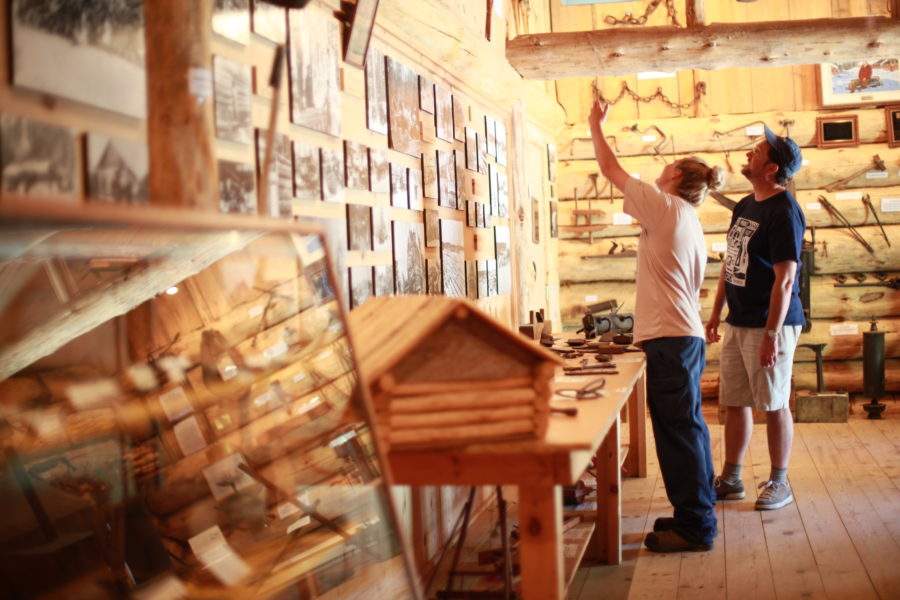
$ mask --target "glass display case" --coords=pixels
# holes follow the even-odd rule
[[[53,207],[5,203],[0,206],[0,464],[0,596],[62,598],[417,598],[420,592],[398,526],[371,423],[368,396],[358,380],[351,343],[321,235],[315,228],[287,222],[152,211]]]

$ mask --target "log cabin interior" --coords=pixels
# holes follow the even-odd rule
[[[893,598],[900,586],[900,404],[900,0],[280,0],[0,0],[0,315],[1,593],[8,598],[744,598]],[[720,529],[711,552],[653,554],[642,545],[656,518],[671,515],[646,411],[643,353],[609,340],[632,326],[640,223],[624,213],[622,195],[599,172],[587,120],[596,99],[611,104],[606,136],[628,174],[651,183],[666,164],[692,154],[727,170],[724,188],[697,208],[708,252],[699,315],[708,320],[725,254],[732,206],[752,189],[740,170],[766,126],[802,147],[803,165],[789,186],[806,218],[802,291],[807,321],[793,363],[794,446],[788,474],[796,501],[775,512],[753,511],[755,489],[769,474],[765,416],[758,413],[744,467],[748,499],[715,505]],[[724,415],[718,404],[720,344],[708,344],[701,389],[715,467],[724,461]],[[540,341],[573,351],[593,328],[598,343],[628,351],[588,370],[541,347]],[[393,372],[369,380],[366,367],[390,355]],[[601,390],[586,375],[606,377]]]

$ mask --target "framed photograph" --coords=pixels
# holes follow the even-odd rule
[[[456,170],[453,152],[445,152],[441,150],[436,150],[438,175],[438,185],[439,205],[450,208],[457,209],[456,181]]]
[[[352,20],[346,40],[344,62],[360,68],[365,66],[367,51],[369,45],[379,3],[379,0],[357,0]]]
[[[494,226],[495,254],[497,262],[498,294],[507,294],[511,293],[511,274],[510,251],[510,229],[505,226]]]
[[[347,204],[347,211],[348,239],[348,249],[356,251],[367,251],[372,249],[372,208],[367,206],[352,204]]]
[[[86,182],[88,199],[92,201],[112,202],[130,204],[146,204],[148,200],[148,183],[149,161],[148,149],[145,143],[130,141],[94,133],[87,133],[86,140],[87,172]]]
[[[386,61],[387,77],[388,121],[388,139],[390,148],[415,157],[419,157],[421,143],[420,139],[419,114],[419,97],[418,76],[411,68],[388,56]]]
[[[556,201],[549,201],[549,219],[550,237],[556,240],[559,236],[558,231],[558,206]]]
[[[419,85],[420,107],[422,111],[433,115],[435,111],[435,103],[434,84],[429,80],[423,76],[419,75]]]
[[[344,198],[344,175],[343,152],[339,150],[335,150],[327,148],[321,148],[321,167],[322,189],[322,198],[324,201],[337,202],[343,202]]]
[[[424,209],[423,188],[423,176],[421,170],[410,167],[408,170],[408,195],[409,209],[421,211]]]
[[[76,152],[75,135],[73,130],[23,118],[18,116],[3,114],[0,118],[0,176],[3,192],[26,195],[47,195],[69,197],[76,195]]]
[[[339,26],[335,19],[313,8],[289,11],[290,39],[288,54],[288,70],[290,82],[290,92],[291,122],[336,137],[341,135],[341,112]]]
[[[291,217],[293,213],[292,205],[293,187],[293,169],[291,153],[291,142],[287,135],[282,133],[276,133],[273,148],[273,154],[268,177],[268,189],[266,195],[267,206],[259,206],[260,213],[272,217]],[[263,163],[265,159],[267,130],[257,128],[256,132],[257,142],[257,176],[261,179]]]
[[[292,141],[294,173],[294,195],[300,200],[321,200],[322,196],[320,165],[320,148],[314,145],[299,141]]]
[[[251,99],[251,67],[215,54],[213,58],[215,120],[217,138],[244,144],[249,144],[252,140]]]
[[[372,212],[371,217],[373,250],[377,252],[391,250],[392,246],[391,241],[390,208],[385,206],[376,206],[371,208]]]
[[[437,259],[426,259],[427,283],[427,293],[430,295],[441,295],[443,291],[441,273],[441,262]]]
[[[399,208],[408,208],[408,190],[407,167],[396,163],[389,162],[390,178],[390,190],[391,206]]]
[[[887,140],[889,147],[896,147],[900,146],[900,105],[885,106],[885,116],[886,122]]]
[[[373,295],[374,291],[373,274],[373,270],[371,266],[355,266],[349,268],[350,294],[350,299],[351,309],[360,306]]]
[[[366,62],[365,69],[366,95],[366,106],[367,128],[372,131],[386,135],[388,131],[387,108],[387,89],[385,59],[384,53],[371,46],[368,51],[369,57]]]
[[[438,199],[438,186],[437,169],[436,154],[430,151],[422,154],[421,158],[423,175],[423,193],[426,198],[433,199]]]
[[[476,264],[476,260],[465,260],[466,278],[466,294],[467,298],[474,300],[478,298],[478,284]]]
[[[368,148],[363,144],[349,140],[344,140],[345,177],[346,187],[352,189],[369,190],[369,161]]]
[[[253,166],[249,164],[224,160],[218,160],[220,211],[227,213],[257,214],[256,186]]]
[[[450,142],[454,142],[453,108],[451,92],[439,85],[435,84],[434,88],[435,102],[435,116],[436,134],[438,138]]]
[[[389,296],[394,294],[394,278],[392,265],[374,265],[374,291],[376,296]]]
[[[823,106],[833,106],[896,102],[900,100],[900,58],[885,58],[866,61],[851,61],[839,63],[825,63],[820,65],[821,102]]]
[[[454,137],[457,141],[466,142],[465,129],[467,108],[459,95],[453,95],[452,99],[454,132]]]
[[[248,0],[215,0],[213,5],[212,26],[213,32],[242,45],[247,45],[249,41],[250,23],[250,12]]]
[[[441,252],[441,266],[443,285],[443,293],[448,296],[455,297],[462,297],[466,296],[464,262],[464,225],[462,221],[447,219],[440,219]]]
[[[859,142],[858,133],[858,116],[854,115],[832,115],[816,118],[816,143],[818,148],[829,148],[857,146]]]
[[[405,221],[393,221],[394,275],[396,291],[399,294],[424,294],[426,290],[426,277],[424,251],[424,224]]]
[[[387,152],[383,150],[373,148],[369,148],[369,185],[372,192],[380,194],[386,194],[390,192],[389,168],[389,161]]]

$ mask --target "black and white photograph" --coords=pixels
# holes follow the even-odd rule
[[[452,94],[442,86],[435,84],[434,88],[435,98],[435,118],[436,134],[438,138],[450,142],[454,142]]]
[[[267,39],[277,44],[284,44],[286,40],[287,17],[285,8],[275,6],[263,0],[251,0],[251,23],[252,31],[258,35]]]
[[[373,250],[377,252],[392,250],[391,237],[390,212],[390,208],[385,206],[376,206],[371,208],[372,214],[371,220],[372,240]]]
[[[491,226],[491,213],[490,208],[491,208],[489,203],[482,203],[481,207],[482,209],[482,227],[487,228]]]
[[[374,265],[374,291],[375,295],[380,297],[393,295],[394,291],[394,274],[392,265]]]
[[[442,206],[457,209],[456,181],[456,168],[454,162],[454,154],[451,152],[445,152],[441,150],[436,150],[438,171],[439,204]]]
[[[510,231],[509,227],[503,226],[494,226],[495,250],[497,265],[498,294],[507,294],[511,293],[511,274],[510,251]]]
[[[442,277],[441,261],[437,259],[426,259],[427,285],[427,293],[430,295],[441,295],[443,292]]]
[[[557,202],[553,201],[548,202],[549,208],[549,221],[550,237],[556,240],[559,236],[558,231],[558,209]]]
[[[481,174],[487,174],[489,161],[488,160],[488,156],[486,148],[485,136],[480,132],[476,132],[476,139],[478,151],[478,172]]]
[[[424,234],[424,224],[405,221],[393,221],[394,262],[395,288],[397,294],[422,294],[426,292],[425,281]]]
[[[477,292],[478,298],[484,298],[489,297],[489,286],[487,269],[488,267],[488,260],[476,260],[477,282]]]
[[[130,204],[146,204],[149,199],[148,179],[149,167],[149,157],[147,145],[142,142],[136,142],[94,133],[87,133],[86,140],[87,176],[87,196],[90,201],[97,201]]]
[[[388,134],[386,71],[384,54],[373,46],[369,46],[368,55],[365,66],[366,98],[366,108],[367,128],[377,133]]]
[[[421,170],[413,168],[408,168],[408,193],[409,209],[420,211],[424,209],[423,188],[422,174]]]
[[[345,47],[344,61],[349,64],[360,68],[364,67],[379,3],[379,0],[357,0],[353,13],[352,22],[350,26]]]
[[[387,57],[386,67],[387,71],[388,117],[388,136],[390,148],[415,157],[419,156],[421,145],[420,140],[418,75],[410,68],[391,57]]]
[[[344,189],[343,182],[344,178],[343,153],[339,150],[335,150],[327,148],[321,148],[321,169],[322,199],[327,202],[343,202],[344,198]]]
[[[9,0],[11,47],[12,85],[79,102],[139,119],[147,118],[143,1],[96,0],[89,2],[70,2],[63,8],[57,0]]]
[[[467,180],[465,174],[465,151],[462,149],[456,149],[453,151],[454,157],[454,163],[456,170],[456,208],[459,210],[465,210],[465,201],[471,196],[470,189],[466,187]]]
[[[408,193],[407,168],[396,163],[391,162],[389,166],[390,170],[390,190],[391,206],[401,208],[408,208]]]
[[[250,19],[249,0],[214,0],[212,20],[212,28],[213,32],[242,45],[247,45],[249,41]]]
[[[389,161],[387,152],[379,149],[369,148],[369,188],[372,192],[380,194],[388,194],[390,190]]]
[[[474,300],[478,298],[478,281],[476,265],[476,260],[465,260],[466,278],[466,294],[467,298]]]
[[[487,154],[496,158],[497,155],[495,121],[490,116],[485,115],[484,119],[485,129],[485,142]]]
[[[489,186],[490,208],[491,215],[500,216],[500,212],[498,169],[493,163],[489,165]]]
[[[507,164],[506,129],[504,124],[497,120],[495,123],[496,153],[496,157],[498,164],[505,166]]]
[[[345,307],[349,307],[350,297],[349,276],[347,261],[347,228],[345,218],[314,218],[313,221],[321,225],[324,231],[324,237],[332,267],[337,278],[341,301]]]
[[[252,140],[251,97],[252,85],[251,81],[252,71],[251,67],[221,56],[213,56],[215,118],[216,134],[218,138],[248,145]]]
[[[298,141],[294,141],[292,145],[293,149],[294,179],[294,195],[301,200],[321,200],[322,192],[320,166],[320,148],[314,145]]]
[[[466,114],[467,110],[465,104],[459,95],[454,94],[452,100],[454,131],[454,138],[458,141],[465,141],[465,136]]]
[[[425,209],[424,213],[425,237],[425,243],[426,247],[439,247],[440,243],[439,214],[438,210],[432,209]]]
[[[220,211],[227,213],[257,214],[257,209],[256,187],[253,166],[249,164],[224,160],[218,160]]]
[[[547,144],[548,172],[548,177],[550,182],[552,183],[556,181],[556,177],[557,161],[555,145],[551,144]]]
[[[478,168],[478,157],[476,131],[467,127],[465,129],[465,135],[466,169],[477,172]]]
[[[76,153],[74,132],[69,129],[34,121],[3,113],[0,117],[0,166],[2,170],[2,188],[4,192],[25,195],[73,196],[77,192]]]
[[[499,217],[509,217],[509,195],[508,176],[503,172],[498,169],[497,174],[498,202]]]
[[[265,215],[272,217],[293,217],[292,201],[293,193],[293,173],[290,140],[286,134],[276,132],[268,178],[268,189],[266,193],[266,200]],[[257,176],[261,179],[263,164],[265,159],[267,130],[256,129],[257,143]]]
[[[419,78],[419,90],[420,106],[421,110],[429,114],[434,114],[435,110],[435,105],[434,84],[428,79],[420,75]]]
[[[423,195],[427,198],[434,199],[438,199],[438,186],[437,171],[436,154],[432,150],[422,154],[423,188]]]
[[[355,251],[367,251],[372,249],[372,212],[370,207],[362,205],[348,204],[347,209],[348,243],[348,249]]]
[[[475,216],[475,228],[484,228],[484,203],[474,202]]]
[[[489,259],[487,262],[488,290],[488,294],[491,296],[495,296],[499,294],[498,288],[497,265],[497,259]]]
[[[441,243],[441,259],[443,290],[444,294],[451,297],[462,297],[466,296],[465,287],[464,256],[464,224],[460,221],[449,219],[440,219]]]
[[[468,200],[466,202],[466,225],[473,228],[477,227],[477,208],[478,204],[476,201]]]
[[[365,190],[369,190],[369,165],[368,148],[363,144],[345,139],[344,144],[344,156],[346,176],[346,187],[352,189]]]
[[[321,12],[314,7],[308,7],[302,10],[289,10],[290,37],[291,41],[288,52],[290,81],[291,121],[299,125],[334,136],[341,136],[341,116],[339,26],[336,19]]]
[[[350,309],[360,306],[373,295],[374,291],[373,274],[373,270],[371,266],[355,266],[349,268],[350,290]]]

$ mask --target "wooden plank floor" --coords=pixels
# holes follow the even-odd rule
[[[857,404],[847,424],[796,424],[793,453],[788,473],[796,501],[777,511],[754,511],[757,487],[770,473],[764,425],[756,425],[742,475],[748,496],[746,500],[718,504],[719,533],[711,553],[653,554],[641,545],[655,518],[671,514],[655,456],[655,447],[650,447],[647,479],[625,479],[622,490],[624,559],[620,566],[581,567],[569,592],[569,600],[618,599],[820,599],[900,599],[900,402],[889,402],[885,420],[869,422]],[[720,469],[724,454],[723,425],[710,424],[715,466]],[[708,421],[716,416],[709,410]]]

